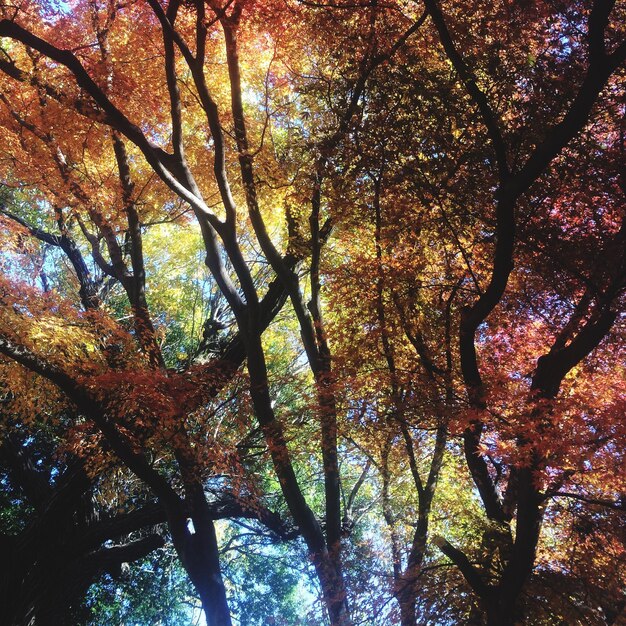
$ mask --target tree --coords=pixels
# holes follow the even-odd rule
[[[48,6],[4,10],[0,23],[5,184],[22,188],[28,203],[19,210],[3,207],[7,251],[3,281],[0,350],[7,358],[6,388],[17,399],[28,397],[27,380],[36,380],[54,415],[73,415],[63,437],[88,454],[95,475],[120,462],[144,484],[164,511],[173,545],[200,598],[209,624],[231,624],[209,491],[218,488],[241,504],[233,516],[251,512],[279,538],[290,534],[267,506],[267,482],[273,480],[313,563],[330,624],[347,626],[357,615],[414,625],[438,602],[427,587],[461,586],[444,619],[503,625],[564,618],[567,603],[533,590],[541,579],[578,592],[580,564],[558,579],[558,550],[576,523],[559,525],[551,514],[563,497],[619,511],[619,499],[600,485],[618,485],[622,474],[597,467],[620,467],[622,393],[609,354],[620,349],[618,316],[625,287],[622,74],[626,55],[624,6],[602,0],[553,4],[418,3],[194,2],[101,3],[91,0],[56,12]],[[169,250],[152,233],[160,222],[182,248],[193,248],[189,225],[198,225],[211,279],[189,291],[208,306],[183,315],[177,302],[158,296]],[[52,289],[32,237],[72,267]],[[277,336],[283,351],[292,354],[293,381],[282,380],[271,350]],[[17,279],[34,262],[46,294]],[[364,608],[365,587],[386,579],[381,597]],[[447,494],[435,491],[446,471],[456,473],[463,497],[444,479]],[[28,418],[27,402],[16,402],[18,421]],[[621,602],[616,594],[603,613],[614,615]],[[367,575],[358,566],[366,561],[383,570]],[[276,403],[290,387],[299,401]],[[465,535],[441,517],[458,516]],[[243,392],[239,370],[245,360],[247,391]],[[397,613],[386,608],[385,593],[396,601]],[[366,491],[379,505],[358,504]],[[83,307],[70,302],[72,282]],[[310,373],[297,369],[299,349]],[[311,488],[306,474],[313,469],[320,475]],[[254,457],[262,436],[261,463]]]

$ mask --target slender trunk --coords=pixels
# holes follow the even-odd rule
[[[246,339],[250,380],[250,391],[256,415],[260,423],[286,503],[307,544],[309,555],[315,567],[332,626],[349,626],[350,622],[345,584],[335,554],[329,552],[324,535],[300,488],[293,467],[281,424],[275,417],[271,404],[268,386],[266,365],[259,332],[252,331]]]
[[[337,452],[337,410],[334,392],[332,386],[333,374],[330,367],[329,359],[324,359],[322,370],[317,377],[318,394],[321,416],[321,433],[322,457],[324,470],[326,513],[326,532],[328,549],[336,560],[337,567],[341,567],[340,543],[341,535],[340,479]]]
[[[396,597],[400,606],[401,620],[401,626],[416,626],[417,622],[416,615],[416,599],[418,595],[418,582],[425,554],[428,533],[430,509],[433,495],[428,491],[420,496],[420,510],[417,524],[408,558],[407,566],[400,576],[396,578]]]

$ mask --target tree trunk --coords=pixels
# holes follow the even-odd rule
[[[207,626],[232,626],[225,588],[221,573],[217,541],[213,524],[211,523],[209,528],[203,528],[201,532],[191,535],[184,556],[183,562],[193,584],[200,597],[205,614]]]
[[[246,338],[247,359],[250,378],[250,392],[257,418],[261,426],[285,500],[294,519],[300,530],[307,545],[309,555],[315,567],[332,626],[350,626],[350,621],[345,584],[342,574],[340,554],[329,552],[324,535],[300,488],[291,460],[281,423],[275,417],[269,392],[265,358],[261,342],[261,333],[255,328]]]
[[[415,594],[413,589],[413,585],[408,584],[404,592],[397,593],[397,597],[400,609],[400,622],[401,626],[416,626],[416,607]]]
[[[515,608],[513,604],[503,605],[503,602],[497,601],[487,607],[487,626],[515,626],[516,622]]]

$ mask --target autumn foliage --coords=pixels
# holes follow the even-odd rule
[[[0,381],[3,404],[0,416],[0,547],[8,554],[0,587],[3,624],[89,623],[84,604],[124,563],[171,554],[208,626],[266,623],[356,624],[617,625],[626,620],[624,310],[626,279],[626,6],[622,1],[461,1],[149,0],[76,0],[69,3],[39,2],[0,6]],[[298,582],[276,555],[287,555],[304,580]]]

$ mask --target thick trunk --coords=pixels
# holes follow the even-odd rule
[[[409,585],[408,593],[399,593],[397,596],[400,608],[400,622],[401,626],[416,626],[416,608],[415,593],[413,593],[413,585]]]
[[[495,602],[487,608],[487,626],[515,626],[516,620],[514,605],[504,605],[500,602]]]
[[[193,535],[185,559],[187,571],[200,597],[205,614],[207,626],[232,626],[231,618],[217,553],[217,544],[214,531],[210,536]]]
[[[229,608],[221,572],[219,550],[214,521],[210,508],[205,496],[202,482],[192,474],[196,468],[192,460],[185,454],[178,450],[176,455],[185,485],[185,503],[181,502],[176,506],[171,506],[168,512],[168,522],[174,544],[184,567],[201,600],[206,619],[207,626],[232,626]],[[194,528],[189,528],[187,515],[189,515]]]
[[[351,622],[348,606],[344,580],[340,572],[334,568],[333,560],[326,551],[322,557],[319,568],[317,567],[318,575],[322,584],[324,598],[328,609],[331,626],[350,626]],[[327,570],[323,574],[322,570]]]

